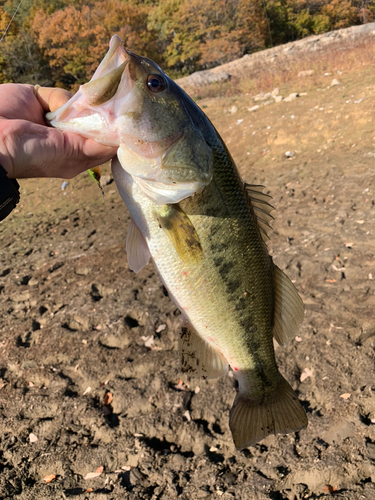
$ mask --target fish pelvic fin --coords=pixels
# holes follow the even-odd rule
[[[304,318],[304,305],[295,287],[286,274],[274,265],[274,316],[273,335],[276,341],[281,345],[285,346],[295,335]]]
[[[133,270],[136,273],[140,272],[148,263],[151,256],[147,243],[141,232],[135,222],[131,218],[131,222],[128,230],[126,242],[126,249],[129,269]]]
[[[252,400],[246,393],[240,392],[237,395],[230,413],[230,419],[229,423],[235,445],[237,449],[241,450],[257,443],[268,435],[271,434],[296,432],[306,427],[308,423],[306,414],[292,388],[286,380],[280,375],[280,383],[277,391],[260,403],[258,400]]]
[[[192,326],[189,325],[183,328],[180,339],[179,346],[179,353],[181,368],[183,372],[193,376],[208,378],[218,378],[226,373],[228,369],[228,363],[222,355],[213,347],[196,333]]]

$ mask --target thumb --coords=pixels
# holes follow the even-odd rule
[[[73,94],[66,90],[66,89],[35,86],[34,88],[34,92],[39,102],[45,111],[54,111],[60,107],[64,104],[71,98]]]

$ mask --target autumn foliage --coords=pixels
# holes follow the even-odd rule
[[[74,88],[89,79],[108,48],[108,42],[112,34],[117,33],[122,37],[126,46],[135,52],[149,57],[168,70],[172,76],[182,75],[221,64],[257,50],[310,35],[372,21],[375,10],[375,0],[128,0],[34,0],[26,0],[22,4],[0,45],[0,82],[13,81],[55,85]],[[20,0],[0,0],[0,39],[4,33]]]

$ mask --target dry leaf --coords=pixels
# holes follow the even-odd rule
[[[55,479],[56,479],[56,475],[54,474],[49,474],[51,475],[46,475],[43,479],[43,480],[45,483],[49,483]]]
[[[85,491],[88,493],[89,493],[93,492],[93,488],[90,488]]]
[[[334,486],[328,485],[322,490],[324,491],[328,491],[330,493],[336,492],[337,490],[337,486]]]
[[[96,469],[95,473],[100,474],[103,472],[104,468],[104,466],[100,466]]]
[[[349,393],[345,393],[341,395],[340,394],[340,398],[344,399],[345,400],[349,399],[351,396],[351,394]]]
[[[336,279],[326,279],[325,281],[328,283],[335,283],[336,281]]]
[[[113,399],[113,397],[112,393],[108,392],[107,392],[104,397],[103,402],[104,405],[106,406],[110,405]]]
[[[173,385],[174,389],[182,391],[184,391],[188,390],[188,386],[185,385],[181,379],[179,379],[177,383],[177,385]]]
[[[95,478],[101,475],[103,473],[101,472],[91,472],[93,473],[88,473],[84,478],[84,480],[87,480]]]

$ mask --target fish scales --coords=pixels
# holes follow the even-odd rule
[[[191,99],[150,60],[125,51],[116,35],[111,41],[110,49],[91,81],[83,86],[67,105],[48,117],[53,125],[61,129],[73,130],[104,143],[119,145],[117,158],[112,163],[112,171],[117,187],[132,217],[126,244],[129,267],[138,273],[151,258],[165,286],[186,320],[181,336],[179,351],[182,369],[187,373],[214,378],[225,373],[229,364],[236,376],[239,386],[230,416],[230,426],[235,444],[240,449],[252,445],[271,433],[297,431],[307,426],[306,416],[293,390],[280,373],[276,364],[273,345],[273,336],[281,344],[293,337],[303,317],[303,305],[292,283],[273,263],[264,241],[264,232],[270,218],[268,200],[258,187],[244,184],[224,143],[210,121]],[[90,127],[91,114],[94,126]]]

